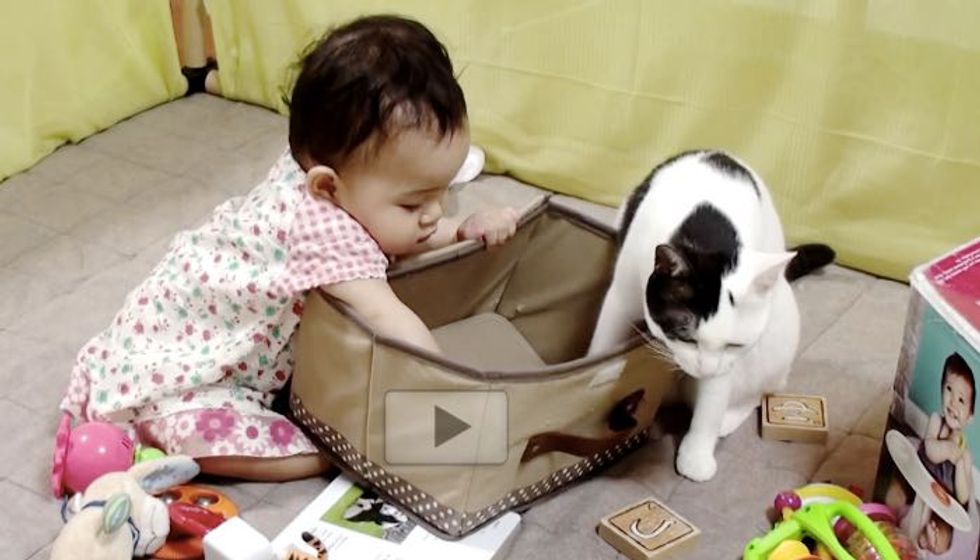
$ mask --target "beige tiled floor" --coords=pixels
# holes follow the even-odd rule
[[[47,474],[57,406],[76,349],[110,320],[127,292],[151,269],[176,231],[199,222],[223,199],[246,191],[261,178],[285,144],[286,120],[268,111],[207,96],[194,96],[150,110],[87,140],[58,150],[32,169],[0,184],[0,349],[4,358],[0,371],[0,526],[4,559],[47,559],[50,542],[61,526],[57,504],[47,493]],[[736,558],[745,542],[766,528],[765,510],[776,492],[812,479],[859,484],[870,490],[906,306],[907,287],[836,267],[796,284],[804,319],[800,355],[790,388],[829,396],[833,432],[827,446],[791,444],[760,440],[751,421],[719,446],[719,474],[710,483],[696,484],[681,479],[672,468],[676,440],[670,435],[654,441],[596,479],[577,486],[528,512],[511,558],[613,558],[617,556],[592,530],[599,518],[645,494],[655,494],[697,524],[705,534],[691,558]],[[267,535],[272,535],[326,484],[321,479],[279,485],[244,483],[223,486],[244,510],[244,517]],[[601,219],[612,219],[612,209],[590,208]]]

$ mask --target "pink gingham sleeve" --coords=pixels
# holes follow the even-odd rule
[[[303,199],[296,209],[296,215],[289,236],[285,283],[295,293],[319,286],[325,286],[358,279],[385,279],[388,260],[371,235],[355,220],[343,210],[328,201],[312,196],[304,188]]]

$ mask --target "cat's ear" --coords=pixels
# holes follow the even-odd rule
[[[661,244],[656,247],[655,253],[654,274],[658,276],[673,278],[679,278],[688,276],[690,272],[690,266],[686,259],[681,253],[671,246],[667,244]]]
[[[758,293],[763,293],[768,292],[785,273],[786,268],[789,263],[796,254],[795,252],[782,252],[780,253],[758,253],[754,256],[757,262],[756,275],[752,281],[752,289]]]

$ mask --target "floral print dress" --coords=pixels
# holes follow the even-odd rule
[[[284,386],[292,371],[291,337],[298,326],[306,293],[310,288],[358,279],[385,278],[388,260],[368,232],[342,209],[307,192],[304,172],[287,151],[276,163],[265,180],[244,197],[234,198],[217,207],[207,225],[178,234],[164,257],[145,281],[129,294],[112,324],[83,347],[78,355],[61,408],[80,420],[104,420],[128,427],[141,443],[196,457],[223,456],[282,457],[315,451],[314,445],[288,419],[270,409],[275,394]]]

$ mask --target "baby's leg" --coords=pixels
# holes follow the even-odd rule
[[[269,457],[225,456],[203,457],[196,459],[203,473],[245,480],[263,482],[280,482],[312,477],[324,474],[330,466],[329,461],[321,454],[315,453],[282,457]]]
[[[238,408],[223,407],[207,408],[176,412],[138,423],[136,427],[141,442],[158,447],[168,454],[185,454],[195,458],[204,473],[254,481],[282,481],[299,479],[323,474],[329,466],[328,460],[319,453],[315,445],[288,419],[253,402],[234,403]]]

